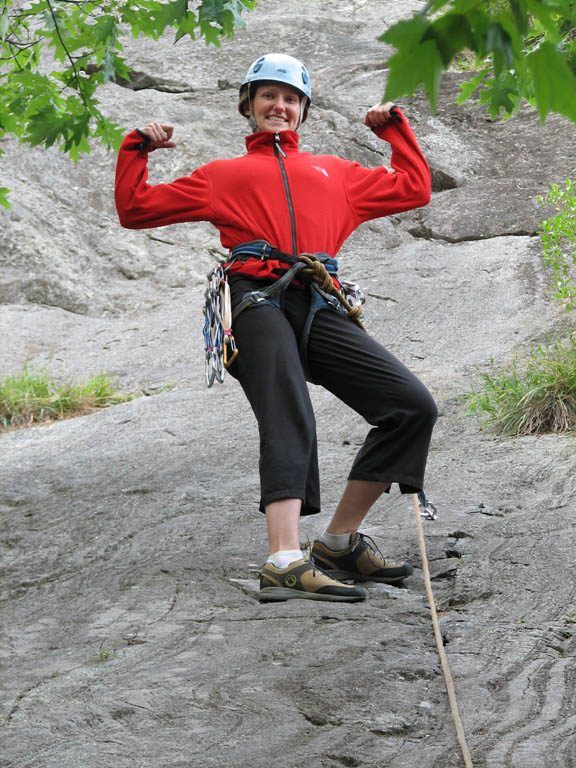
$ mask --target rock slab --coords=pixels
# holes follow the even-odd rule
[[[417,570],[403,589],[369,584],[370,600],[361,605],[258,604],[257,574],[265,555],[263,519],[258,512],[257,431],[239,387],[231,380],[208,391],[203,382],[201,311],[205,275],[223,249],[210,225],[186,225],[132,233],[118,227],[112,200],[114,157],[99,149],[73,166],[59,154],[4,144],[14,208],[0,212],[0,372],[18,373],[24,364],[48,368],[59,378],[109,372],[121,387],[142,393],[139,399],[87,416],[0,436],[2,581],[2,768],[265,768],[372,766],[380,768],[448,768],[461,765],[426,602],[410,498],[393,493],[377,505],[365,527],[387,553],[411,559]],[[575,165],[574,126],[554,117],[543,127],[528,109],[511,121],[490,122],[476,107],[452,105],[461,74],[448,74],[437,116],[419,96],[402,104],[433,168],[434,196],[428,208],[364,225],[340,253],[343,274],[359,279],[368,295],[368,329],[416,371],[435,394],[441,412],[431,452],[427,489],[441,515],[424,527],[441,627],[474,764],[488,768],[572,768],[576,765],[574,531],[575,442],[573,436],[498,440],[466,415],[461,398],[491,359],[505,364],[523,344],[539,343],[570,325],[570,318],[551,303],[535,235],[542,212],[533,199]],[[306,150],[339,154],[365,164],[388,163],[386,151],[362,125],[363,113],[383,93],[385,50],[374,36],[423,3],[333,4],[313,0],[304,6],[269,0],[248,17],[248,29],[217,50],[186,42],[129,43],[130,64],[138,74],[138,91],[111,84],[102,95],[103,105],[127,129],[156,117],[175,124],[179,149],[151,157],[151,181],[167,181],[214,157],[231,157],[244,150],[234,91],[253,57],[272,46],[304,58],[314,75],[315,105],[301,139]],[[304,534],[313,539],[328,520],[367,427],[327,393],[313,387],[323,471],[324,512],[304,524]]]

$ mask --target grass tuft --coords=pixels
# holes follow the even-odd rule
[[[536,201],[543,205],[553,204],[557,213],[552,217],[542,222],[539,232],[542,249],[542,256],[544,261],[552,270],[553,282],[552,286],[554,290],[553,297],[563,303],[567,311],[576,308],[576,178],[567,178],[564,187],[552,184],[546,196],[537,196]]]
[[[0,425],[4,430],[25,427],[40,423],[88,413],[101,408],[133,399],[134,395],[125,395],[114,390],[110,378],[103,374],[97,375],[85,382],[56,383],[46,371],[30,372],[26,366],[21,374],[14,376],[7,376],[0,380]]]
[[[462,72],[473,72],[482,69],[485,65],[485,61],[475,52],[467,48],[465,48],[458,52],[454,57],[450,65],[451,69]]]
[[[529,352],[522,362],[517,359],[507,368],[497,369],[491,360],[491,371],[481,374],[480,388],[464,397],[468,402],[470,414],[478,416],[486,426],[501,434],[510,436],[576,432],[576,340],[571,333],[567,340],[555,342],[547,346],[540,346]]]

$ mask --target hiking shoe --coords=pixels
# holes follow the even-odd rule
[[[385,559],[372,538],[363,534],[356,532],[351,535],[349,546],[343,550],[333,550],[320,540],[316,540],[312,545],[311,556],[318,565],[333,578],[337,579],[394,583],[402,580],[413,573],[413,567],[407,562],[398,563]]]
[[[343,584],[332,578],[310,560],[306,559],[300,559],[290,564],[287,568],[276,568],[271,562],[266,562],[261,571],[259,599],[261,602],[282,601],[293,599],[308,599],[326,601],[356,602],[365,600],[366,592],[362,589],[351,585]]]

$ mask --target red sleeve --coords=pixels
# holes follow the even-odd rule
[[[353,162],[347,171],[346,188],[351,207],[361,222],[427,205],[430,201],[431,187],[431,177],[428,165],[419,147],[415,137],[405,117],[401,114],[402,122],[393,121],[374,131],[377,136],[389,142],[392,148],[391,165],[395,172],[391,173],[385,168],[367,169]]]
[[[123,227],[134,229],[142,229],[189,221],[211,220],[210,194],[210,182],[207,174],[201,167],[190,175],[176,180],[169,184],[148,185],[147,150],[139,148],[142,138],[136,131],[132,131],[125,138],[119,151],[116,168],[115,197],[116,206],[120,222]]]

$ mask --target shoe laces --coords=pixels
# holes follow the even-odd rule
[[[308,535],[305,542],[301,544],[301,549],[303,550],[305,559],[309,562],[312,568],[313,573],[313,577],[315,577],[317,573],[322,574],[332,580],[335,581],[331,575],[324,569],[317,564],[312,555],[312,544]]]
[[[373,538],[367,535],[357,532],[357,540],[353,550],[359,547],[363,549],[369,549],[375,556],[379,558],[385,563],[386,559],[376,543]]]

